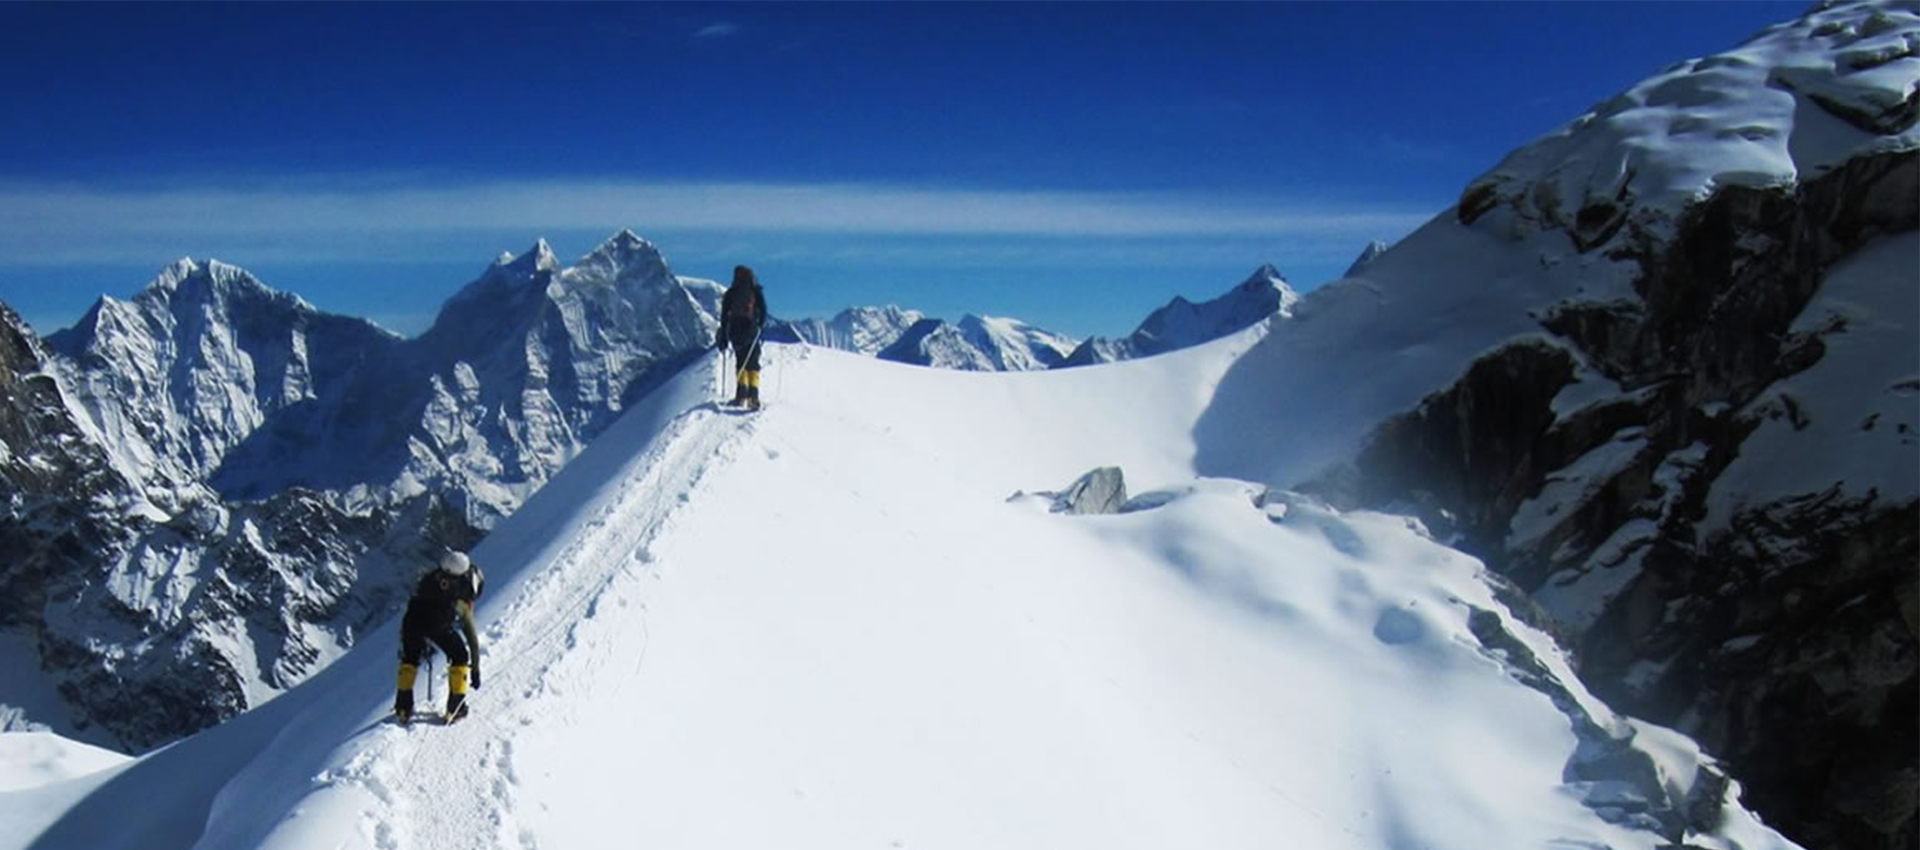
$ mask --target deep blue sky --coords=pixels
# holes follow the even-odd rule
[[[522,251],[542,236],[569,262],[623,226],[655,241],[679,274],[724,279],[736,262],[757,267],[781,316],[826,315],[851,304],[896,303],[953,319],[966,312],[1019,317],[1067,334],[1122,334],[1173,294],[1209,298],[1271,262],[1303,290],[1338,275],[1370,238],[1395,239],[1452,203],[1463,186],[1509,151],[1676,60],[1717,52],[1805,9],[1802,2],[1038,4],[0,4],[0,250],[0,296],[44,333],[71,324],[100,293],[126,297],[177,256],[218,257],[332,311],[367,316],[408,334],[424,329],[441,302],[503,250]]]

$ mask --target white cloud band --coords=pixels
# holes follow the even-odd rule
[[[1053,192],[935,189],[836,184],[662,183],[597,181],[491,182],[445,188],[215,188],[103,189],[39,185],[0,185],[0,229],[92,233],[270,233],[369,229],[391,231],[488,229],[519,230],[616,227],[649,223],[681,229],[768,230],[929,235],[1145,236],[1406,232],[1433,214],[1409,209],[1310,208],[1244,200],[1223,201],[1176,194]]]

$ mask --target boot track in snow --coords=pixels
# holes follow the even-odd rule
[[[645,599],[662,566],[652,560],[651,550],[674,526],[675,513],[693,499],[711,473],[729,463],[756,430],[752,418],[719,416],[702,405],[680,415],[618,486],[618,496],[599,507],[584,529],[556,558],[523,586],[517,598],[485,629],[484,650],[488,659],[486,687],[470,694],[472,716],[455,724],[414,722],[427,730],[386,725],[367,733],[366,747],[340,780],[362,784],[380,802],[364,827],[375,845],[383,850],[464,850],[476,847],[535,848],[536,842],[515,817],[514,747],[519,731],[538,722],[567,722],[570,693],[585,682],[636,675],[645,657]],[[626,667],[616,663],[611,646],[579,642],[577,631],[609,605],[625,608],[638,604],[638,651]]]

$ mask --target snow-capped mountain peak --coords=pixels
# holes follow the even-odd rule
[[[1177,295],[1164,306],[1151,313],[1130,336],[1117,340],[1095,337],[1073,349],[1062,365],[1080,366],[1149,356],[1187,347],[1235,333],[1272,316],[1290,317],[1300,297],[1271,263],[1257,268],[1242,282],[1219,297],[1197,304]]]
[[[505,267],[519,274],[528,275],[542,271],[552,272],[558,269],[560,264],[549,243],[543,238],[538,238],[533,246],[518,256],[507,253],[502,254],[496,265]]]
[[[171,290],[188,277],[200,271],[200,265],[190,257],[182,257],[160,271],[143,289],[164,289]]]
[[[566,282],[579,284],[629,282],[663,285],[674,282],[674,278],[663,255],[655,245],[625,228],[605,241],[560,274]]]
[[[879,359],[967,371],[1021,371],[1050,368],[1061,363],[1077,343],[1070,338],[1041,329],[1018,320],[967,314],[957,324],[938,319],[921,319],[908,328],[896,341],[877,355]]]
[[[1389,246],[1382,240],[1372,240],[1367,245],[1350,265],[1342,277],[1356,277],[1361,275],[1372,262],[1387,251]]]
[[[796,336],[808,343],[874,357],[896,342],[912,326],[926,317],[919,311],[905,310],[891,304],[884,307],[849,307],[829,319],[808,319],[791,321],[789,325]]]

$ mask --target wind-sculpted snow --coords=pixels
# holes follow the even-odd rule
[[[1910,3],[1832,3],[1795,21],[1771,27],[1736,49],[1678,64],[1601,103],[1560,130],[1513,153],[1464,192],[1457,213],[1469,223],[1498,207],[1508,219],[1490,226],[1518,236],[1544,228],[1568,235],[1583,253],[1611,240],[1630,219],[1643,231],[1669,230],[1686,207],[1725,187],[1790,187],[1863,156],[1920,148],[1920,52],[1920,12]]]

